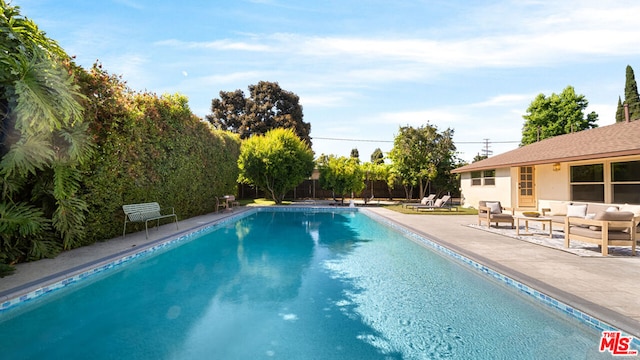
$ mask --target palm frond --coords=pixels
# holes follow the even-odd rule
[[[0,175],[7,177],[16,174],[24,175],[35,174],[36,170],[41,170],[45,165],[53,160],[55,154],[47,137],[43,135],[23,136],[17,143],[12,145],[8,153],[4,156],[0,162]]]
[[[64,151],[64,154],[60,153],[57,156],[62,159],[64,157],[74,163],[82,164],[91,158],[95,145],[88,131],[88,123],[80,123],[73,126],[64,128],[57,132],[54,140],[56,147]]]
[[[73,124],[74,121],[81,119],[83,108],[76,99],[83,96],[78,92],[78,87],[73,84],[73,79],[58,65],[46,57],[42,50],[33,49],[33,58],[19,57],[14,69],[19,72],[19,77],[14,84],[15,103],[16,127],[24,134],[34,134],[42,132],[49,132],[60,129],[64,126]]]
[[[31,246],[28,252],[27,260],[29,261],[38,260],[44,258],[49,258],[53,257],[58,254],[61,250],[60,244],[53,240],[35,239],[31,241]]]
[[[66,250],[79,246],[84,238],[85,234],[85,229],[84,224],[86,216],[87,207],[86,202],[78,198],[69,198],[65,199],[57,199],[57,206],[52,219],[54,228],[59,232],[62,238],[63,248]]]
[[[77,169],[62,163],[57,163],[53,165],[54,174],[53,172],[54,181],[53,194],[56,199],[65,199],[74,197],[80,186],[81,173]]]
[[[50,229],[49,220],[45,218],[41,210],[25,203],[12,204],[4,202],[0,204],[0,232],[4,236],[25,238],[40,235],[41,233]]]

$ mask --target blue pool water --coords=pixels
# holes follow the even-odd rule
[[[577,320],[564,316],[490,279],[408,239],[398,232],[359,212],[256,212],[235,222],[222,225],[198,238],[152,256],[143,257],[127,265],[11,309],[0,315],[0,350],[2,359],[378,359],[578,359],[609,358],[598,352],[600,334]]]

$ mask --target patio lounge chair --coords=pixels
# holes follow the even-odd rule
[[[412,208],[417,206],[428,205],[433,205],[436,195],[434,194],[430,194],[429,196],[425,197],[424,196],[420,202],[421,203],[403,203],[402,205],[407,208]]]
[[[512,229],[514,226],[514,209],[502,207],[499,201],[480,201],[478,209],[478,225],[481,226],[483,221],[487,223],[487,227],[491,227],[491,223],[494,223],[497,228],[499,223],[510,223]],[[511,211],[509,213],[505,211]]]
[[[445,195],[435,201],[433,204],[429,205],[420,205],[413,207],[417,210],[415,211],[425,210],[446,209],[450,211],[454,209],[455,209],[457,212],[458,208],[453,206],[452,204],[451,197],[450,195]]]

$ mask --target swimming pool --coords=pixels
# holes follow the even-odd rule
[[[246,217],[215,226],[189,241],[181,241],[150,256],[144,256],[38,299],[7,310],[0,317],[0,344],[5,358],[164,358],[246,359],[267,358],[341,359],[504,358],[608,358],[598,352],[599,333],[578,320],[563,316],[502,284],[408,239],[406,235],[357,211],[251,211]]]

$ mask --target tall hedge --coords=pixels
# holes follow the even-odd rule
[[[238,168],[237,163],[241,141],[236,135],[214,129],[194,115],[188,106],[186,97],[179,95],[158,95],[146,93],[131,94],[117,78],[107,75],[95,66],[92,75],[84,81],[87,91],[95,93],[93,99],[99,98],[101,102],[94,102],[86,107],[95,114],[90,130],[97,144],[96,155],[84,172],[85,193],[84,197],[88,205],[87,224],[87,243],[108,239],[121,235],[124,218],[122,204],[158,202],[161,207],[174,207],[179,219],[183,219],[215,211],[215,196],[235,193],[237,189]],[[131,226],[133,232],[137,226]]]

